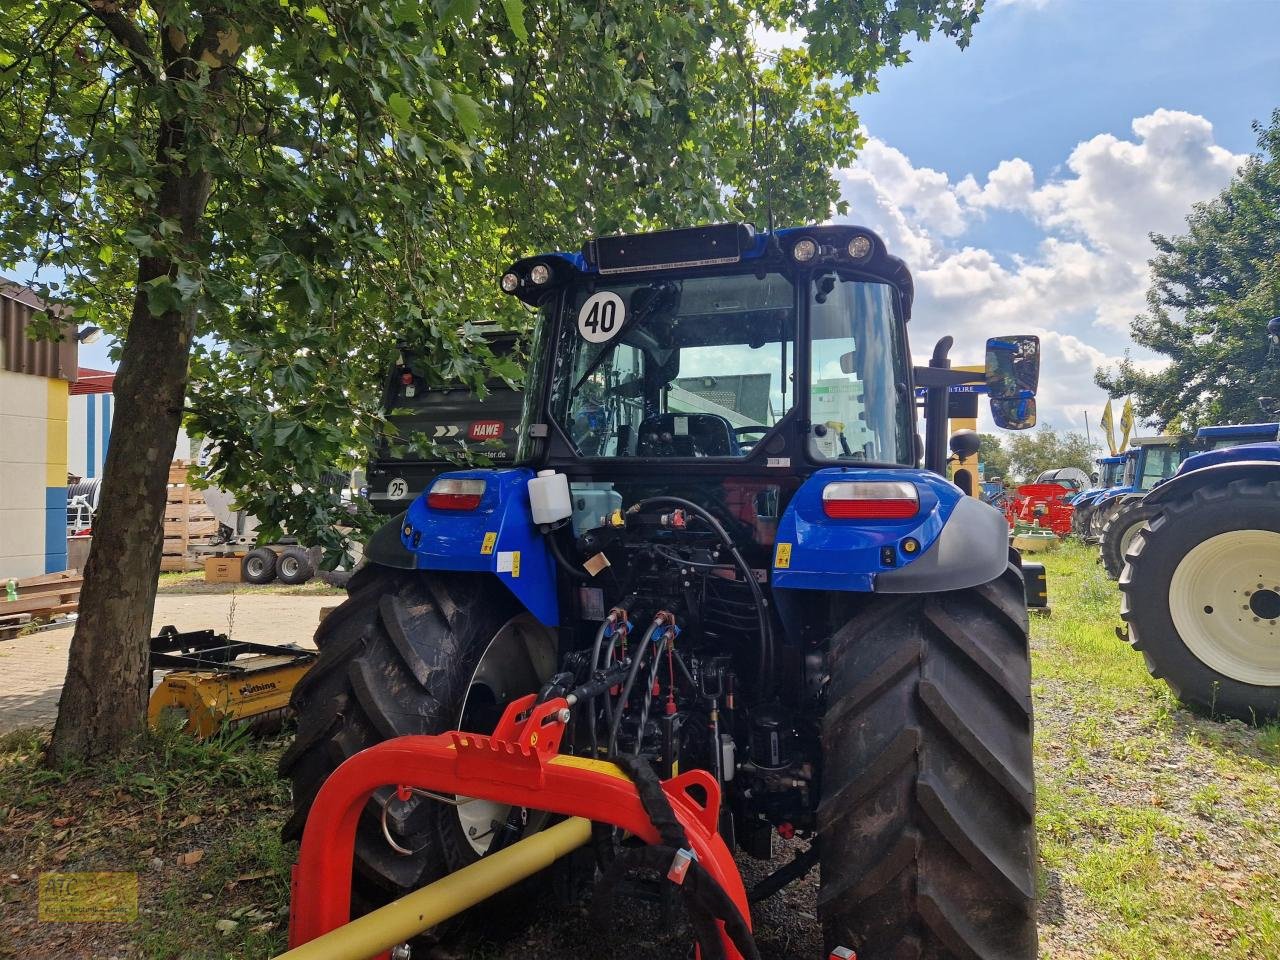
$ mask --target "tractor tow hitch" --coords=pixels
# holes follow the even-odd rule
[[[657,866],[678,887],[687,905],[701,955],[712,960],[759,960],[751,934],[747,896],[732,857],[718,830],[720,789],[711,773],[695,769],[661,782],[647,765],[628,757],[616,763],[558,753],[571,703],[560,696],[539,703],[534,693],[510,703],[492,735],[453,731],[433,736],[402,736],[354,754],[329,776],[315,798],[305,826],[293,877],[288,951],[277,960],[359,960],[388,957],[394,947],[537,872],[590,841],[593,823],[615,826],[650,845],[618,856],[617,868]],[[411,792],[475,798],[563,815],[568,818],[514,843],[362,917],[351,920],[351,883],[357,823],[375,790],[392,785],[402,796]]]

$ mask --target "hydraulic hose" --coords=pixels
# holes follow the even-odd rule
[[[767,700],[771,691],[774,656],[774,644],[767,602],[753,572],[720,522],[708,511],[697,503],[683,498],[671,496],[657,496],[640,501],[631,507],[628,512],[637,512],[654,505],[669,505],[679,507],[694,513],[707,523],[720,539],[743,574],[755,601],[760,630],[760,642],[756,683],[757,695],[761,704]]]
[[[625,705],[636,680],[654,632],[663,623],[661,619],[655,618],[646,631],[637,647],[632,663],[611,721],[606,756],[613,757],[616,753],[616,743],[618,731],[625,709]]]
[[[584,570],[572,564],[565,555],[554,530],[550,530],[545,535],[556,563],[570,578],[581,581],[588,581],[593,578]]]
[[[598,738],[596,718],[596,706],[597,698],[593,696],[588,700],[588,721],[592,754],[593,759],[598,757]],[[601,625],[596,634],[593,646],[592,663],[592,676],[599,668],[599,657],[605,633],[611,620],[606,619]]]
[[[653,689],[662,660],[662,647],[673,642],[669,634],[655,650],[648,677],[637,730],[636,743],[633,753],[639,757],[643,745],[644,731],[651,707],[653,696]]]

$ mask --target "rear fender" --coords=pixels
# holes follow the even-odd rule
[[[543,625],[558,625],[555,563],[531,516],[526,487],[534,472],[525,468],[497,470],[469,470],[444,472],[440,477],[486,480],[486,488],[478,508],[468,511],[435,509],[429,506],[426,491],[395,522],[393,540],[392,523],[381,529],[370,542],[369,558],[376,563],[407,569],[485,572],[496,576]]]
[[[1270,482],[1280,480],[1280,460],[1241,460],[1215,463],[1183,473],[1179,473],[1155,488],[1146,495],[1145,502],[1150,505],[1159,505],[1191,496],[1198,489],[1208,486],[1223,486],[1237,480],[1255,480],[1259,482]]]
[[[800,488],[780,519],[771,580],[784,605],[786,591],[801,590],[896,593],[926,593],[965,588],[988,582],[1003,574],[1008,558],[1008,524],[1003,514],[985,503],[964,495],[953,483],[927,471],[830,468],[815,472]],[[921,506],[916,516],[905,520],[845,520],[828,518],[822,508],[822,490],[831,481],[908,481],[915,485]],[[908,539],[916,541],[918,550],[903,550]]]

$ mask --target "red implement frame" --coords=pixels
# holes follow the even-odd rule
[[[1073,509],[1069,502],[1080,491],[1068,489],[1058,484],[1026,484],[1018,487],[1013,493],[1006,508],[1006,516],[1012,529],[1018,520],[1048,529],[1063,539],[1070,534]]]
[[[494,732],[487,736],[454,731],[434,736],[405,736],[386,741],[350,757],[324,781],[308,816],[293,874],[289,945],[293,949],[349,922],[355,834],[361,814],[375,789],[393,784],[405,798],[410,788],[467,796],[615,825],[651,844],[660,840],[633,784],[614,764],[558,753],[569,703],[559,698],[539,704],[531,694],[510,704]],[[729,895],[750,924],[746,891],[729,850],[717,830],[720,795],[714,776],[703,770],[691,770],[661,784],[701,864]],[[741,960],[727,936],[724,941],[729,960]],[[702,804],[689,790],[696,787],[706,799]]]

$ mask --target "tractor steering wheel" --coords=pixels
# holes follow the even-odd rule
[[[763,436],[768,433],[771,427],[760,425],[749,425],[734,428],[733,433],[741,452],[746,453],[750,452]],[[750,440],[744,439],[744,435],[753,433],[760,435]]]

